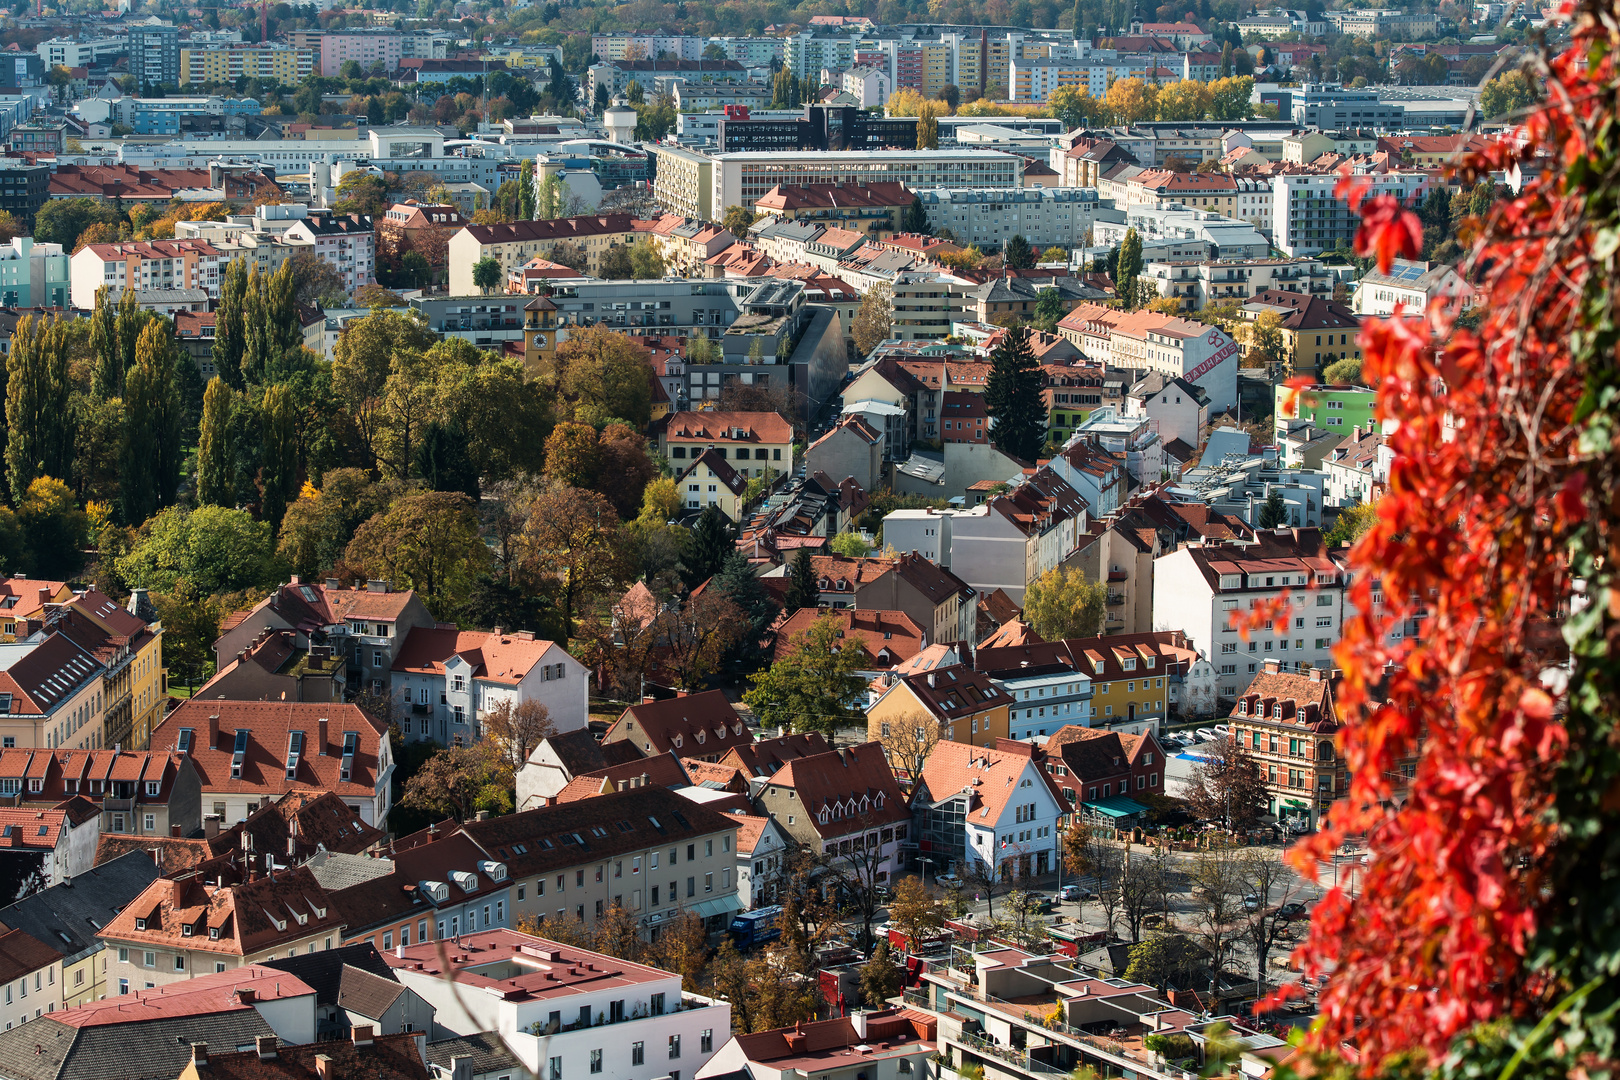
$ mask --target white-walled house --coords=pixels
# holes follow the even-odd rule
[[[1193,647],[1215,664],[1219,699],[1233,700],[1247,688],[1265,660],[1279,660],[1286,671],[1331,667],[1344,620],[1347,573],[1325,547],[1319,528],[1260,530],[1255,541],[1192,544],[1154,560],[1153,629],[1182,630]],[[1233,626],[1233,618],[1252,609],[1257,602],[1271,600],[1287,596],[1287,614],[1251,629],[1246,638]]]
[[[694,1080],[743,1076],[756,1080],[800,1080],[812,1076],[819,1080],[918,1080],[931,1072],[929,1062],[937,1050],[937,1022],[932,1014],[912,1009],[887,1008],[874,1011],[856,1010],[845,1016],[799,1023],[792,1027],[738,1035],[729,1038],[706,1067],[698,1072]]]
[[[941,741],[924,760],[921,777],[913,796],[914,828],[919,857],[932,859],[935,872],[943,872],[950,863],[968,871],[980,863],[1011,879],[1046,874],[1056,868],[1058,857],[1058,824],[1069,809],[1060,791],[1038,761],[1039,748],[1029,744],[1000,739],[995,749]]]
[[[795,849],[789,834],[770,816],[733,814],[739,825],[737,845],[738,863],[738,895],[745,911],[771,904],[779,898],[781,881],[787,855]]]
[[[557,731],[566,732],[584,728],[587,718],[588,670],[556,643],[535,637],[532,632],[478,632],[412,627],[398,651],[392,670],[392,692],[402,705],[401,729],[408,738],[434,739],[447,746],[458,735],[467,743],[482,736],[482,720],[502,702],[544,704]]]
[[[676,1075],[692,1077],[730,1037],[730,1003],[683,993],[680,975],[511,930],[494,930],[461,937],[460,950],[447,957],[435,943],[402,948],[386,957],[399,981],[436,1007],[435,1025],[459,1036],[494,1030],[533,1076],[559,1079],[598,1075],[619,1080],[647,1080]]]

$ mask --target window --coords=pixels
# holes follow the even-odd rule
[[[644,1064],[645,1056],[645,1051],[644,1042],[638,1041],[632,1043],[632,1066],[640,1066]]]
[[[713,888],[713,872],[704,874],[705,882],[705,886],[704,891],[707,893],[712,892]]]
[[[669,1036],[668,1045],[668,1057],[671,1061],[681,1058],[681,1036],[678,1034],[673,1034]]]
[[[153,969],[156,965],[156,956],[154,951],[145,951],[143,954],[143,966]]]
[[[562,1080],[563,1073],[562,1068],[562,1060],[561,1056],[553,1056],[549,1058],[548,1075],[548,1080]]]
[[[595,1074],[601,1073],[603,1070],[602,1049],[591,1049],[589,1058],[590,1064],[589,1069],[590,1073]]]
[[[700,1033],[700,1052],[705,1053],[711,1053],[713,1050],[713,1029],[703,1029]]]
[[[183,955],[176,955],[174,958],[174,970],[179,971],[185,971],[185,959]]]

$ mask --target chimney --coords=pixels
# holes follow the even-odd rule
[[[330,590],[338,590],[341,586],[340,580],[337,578],[330,577],[325,579],[325,587]]]
[[[505,631],[503,627],[497,625],[491,628],[491,633],[494,637],[498,638],[502,637]]]
[[[218,739],[220,718],[218,714],[213,714],[209,716],[208,731],[208,747],[211,749],[218,749]]]
[[[390,582],[383,580],[369,579],[366,586],[367,591],[373,593],[386,594],[390,592]]]
[[[335,1072],[332,1058],[328,1055],[318,1054],[315,1058],[315,1067],[318,1080],[335,1080]]]
[[[180,908],[184,906],[185,884],[182,880],[167,879],[170,905],[175,908]]]
[[[472,1069],[473,1059],[471,1055],[458,1055],[451,1058],[451,1075],[450,1080],[471,1080],[473,1073]]]
[[[328,740],[329,718],[322,717],[318,721],[318,749],[319,756],[328,756]]]
[[[352,1041],[355,1048],[370,1047],[373,1043],[373,1033],[374,1029],[372,1025],[355,1025],[352,1030]]]
[[[182,836],[182,832],[181,825],[177,823],[170,825],[170,837],[178,838]]]
[[[256,999],[256,991],[250,988],[242,988],[237,990],[236,995],[241,1004],[247,1005],[251,1005],[255,1003]]]
[[[1322,672],[1320,668],[1312,667],[1309,671],[1309,678],[1312,683],[1320,683],[1322,680]]]
[[[927,674],[927,683],[930,688],[936,687],[936,677],[935,672],[929,671]]]
[[[277,1037],[273,1035],[262,1035],[254,1037],[258,1057],[261,1061],[274,1060],[277,1056]]]
[[[190,1044],[191,1052],[191,1060],[193,1065],[199,1067],[206,1066],[208,1062],[207,1049],[208,1044],[205,1042],[194,1042]]]
[[[204,839],[212,839],[218,836],[220,831],[221,821],[219,816],[211,814],[204,817],[203,822]]]
[[[867,1012],[862,1009],[856,1009],[850,1013],[849,1018],[856,1035],[863,1042],[867,1036]]]

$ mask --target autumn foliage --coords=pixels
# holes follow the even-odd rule
[[[1331,973],[1313,1043],[1335,1058],[1348,1046],[1363,1072],[1388,1071],[1402,1061],[1436,1069],[1448,1050],[1489,1068],[1455,1075],[1612,1075],[1615,945],[1612,835],[1620,800],[1616,694],[1608,648],[1620,610],[1610,578],[1619,550],[1615,441],[1620,435],[1620,380],[1615,363],[1620,227],[1613,177],[1620,171],[1614,140],[1620,12],[1588,3],[1575,7],[1575,44],[1545,71],[1548,104],[1523,121],[1522,140],[1504,139],[1454,166],[1454,181],[1468,186],[1520,164],[1524,189],[1465,225],[1473,244],[1462,270],[1480,289],[1472,315],[1451,308],[1366,323],[1361,334],[1366,378],[1379,388],[1379,419],[1396,422],[1389,487],[1374,524],[1352,549],[1354,608],[1336,655],[1346,674],[1338,705],[1350,721],[1341,738],[1352,784],[1325,827],[1290,856],[1303,871],[1312,872],[1348,838],[1364,838],[1370,854],[1353,899],[1336,889],[1319,904],[1302,958],[1307,974]],[[1349,188],[1364,220],[1355,251],[1385,263],[1422,242],[1408,208]],[[1404,788],[1399,764],[1416,756],[1416,777]],[[1566,641],[1575,659],[1571,674],[1557,668]]]

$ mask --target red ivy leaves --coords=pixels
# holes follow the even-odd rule
[[[1571,532],[1587,517],[1594,498],[1574,442],[1585,374],[1569,352],[1577,305],[1593,265],[1586,257],[1590,229],[1566,240],[1582,209],[1580,185],[1552,172],[1529,178],[1519,196],[1495,205],[1464,268],[1477,283],[1483,318],[1476,332],[1457,327],[1453,310],[1367,322],[1361,334],[1366,378],[1379,388],[1378,419],[1397,422],[1388,439],[1394,462],[1376,523],[1352,551],[1354,610],[1335,656],[1345,672],[1337,703],[1347,722],[1340,738],[1352,781],[1323,830],[1291,853],[1296,866],[1312,875],[1349,835],[1365,836],[1370,854],[1354,900],[1335,888],[1319,906],[1299,958],[1307,974],[1334,973],[1320,998],[1322,1021],[1311,1037],[1329,1054],[1353,1044],[1361,1069],[1374,1074],[1395,1054],[1438,1054],[1473,1024],[1516,1013],[1546,991],[1524,963],[1537,924],[1540,871],[1553,836],[1545,816],[1550,770],[1564,752],[1566,734],[1540,676],[1548,660],[1539,647],[1569,591],[1566,556]],[[1594,23],[1588,21],[1554,66],[1548,106],[1527,120],[1515,141],[1495,142],[1456,170],[1465,184],[1546,153],[1567,167],[1611,155],[1586,137],[1612,126],[1614,54],[1589,51]],[[1346,177],[1337,190],[1364,219],[1354,250],[1381,262],[1421,250],[1421,224],[1390,195],[1369,198],[1366,179]],[[1404,782],[1402,767],[1416,760],[1415,778]]]

